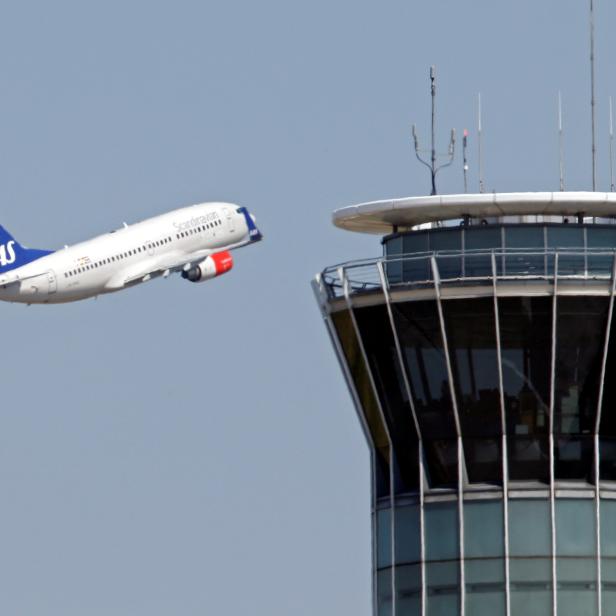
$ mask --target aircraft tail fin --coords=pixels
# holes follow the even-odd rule
[[[0,274],[7,272],[27,264],[53,252],[51,251],[24,248],[20,243],[16,241],[13,237],[4,227],[0,226]]]

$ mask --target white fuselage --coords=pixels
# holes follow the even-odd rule
[[[205,203],[175,210],[59,250],[13,270],[0,277],[0,300],[27,303],[59,303],[75,301],[116,291],[173,272],[184,271],[215,253],[250,244],[250,230],[245,216],[238,211],[238,206],[227,203]]]

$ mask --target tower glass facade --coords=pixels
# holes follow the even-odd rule
[[[616,408],[616,328],[613,324],[616,259],[616,225],[555,223],[508,224],[496,219],[490,223],[414,230],[385,236],[383,258],[349,263],[322,271],[314,285],[324,318],[356,406],[371,451],[374,547],[374,613],[379,616],[490,614],[496,616],[616,614]]]

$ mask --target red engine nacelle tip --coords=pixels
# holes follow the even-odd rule
[[[214,261],[216,276],[223,274],[231,270],[233,266],[233,258],[230,252],[225,251],[211,255],[212,260]]]
[[[227,251],[223,251],[209,256],[203,261],[187,270],[182,272],[182,277],[192,282],[203,282],[223,274],[231,270],[233,266],[233,259],[231,254]]]

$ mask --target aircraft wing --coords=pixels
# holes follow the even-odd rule
[[[27,276],[24,276],[10,275],[10,273],[0,277],[0,286],[4,287],[21,282],[22,281],[40,277],[42,273],[38,273]]]
[[[19,282],[20,279],[18,278],[6,276],[1,276],[0,279],[0,286],[7,286],[14,283]]]
[[[180,272],[188,265],[202,261],[212,253],[212,250],[208,249],[186,255],[174,256],[165,255],[160,257],[154,257],[149,260],[136,265],[120,272],[107,283],[106,287],[110,289],[117,289],[143,282],[162,276],[166,277],[173,272]]]

